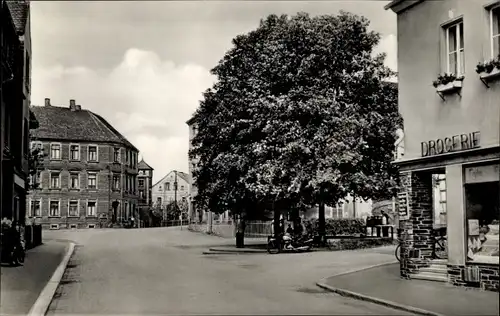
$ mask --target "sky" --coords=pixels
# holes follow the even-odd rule
[[[386,65],[397,71],[396,14],[382,8],[390,1],[243,1],[31,1],[32,68],[32,89],[31,104],[43,106],[45,98],[50,98],[53,105],[69,106],[69,99],[75,99],[77,104],[104,117],[141,151],[139,156],[155,169],[153,181],[159,180],[171,170],[188,171],[189,130],[186,122],[198,107],[202,92],[211,87],[215,79],[209,72],[230,48],[232,38],[255,29],[261,19],[272,13],[293,15],[302,10],[312,15],[327,14],[337,14],[340,9],[364,16],[371,21],[371,29],[381,33],[382,38],[376,52],[387,53]]]

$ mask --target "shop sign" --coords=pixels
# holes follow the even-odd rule
[[[475,132],[466,134],[456,135],[442,139],[430,140],[425,142],[421,142],[421,153],[422,157],[434,156],[447,153],[467,150],[480,147],[480,131]]]
[[[399,220],[405,220],[409,218],[409,199],[408,192],[403,192],[398,194],[398,210]]]
[[[480,183],[487,182],[500,181],[500,164],[493,164],[491,165],[472,167],[465,168],[465,183]]]

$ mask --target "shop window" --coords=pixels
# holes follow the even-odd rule
[[[465,187],[467,230],[467,261],[499,264],[499,240],[500,190],[500,165],[490,165],[477,167],[465,168]]]

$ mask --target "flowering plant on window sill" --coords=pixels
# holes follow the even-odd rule
[[[485,82],[500,77],[500,53],[497,57],[488,61],[483,62],[479,62],[476,67],[476,71],[479,75],[481,80],[484,84],[488,86]]]
[[[453,93],[454,92],[458,92],[462,87],[462,83],[464,76],[458,77],[454,74],[444,73],[446,74],[438,75],[437,80],[433,81],[433,85],[436,89],[436,91],[443,100],[444,100],[443,94]]]

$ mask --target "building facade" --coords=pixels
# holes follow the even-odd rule
[[[182,202],[188,202],[189,191],[189,187],[191,183],[190,176],[186,173],[174,170],[166,175],[161,179],[154,184],[152,188],[152,194],[153,204],[156,208],[156,206],[164,207],[173,202],[173,201]]]
[[[118,225],[124,220],[137,216],[139,198],[137,188],[138,162],[138,149],[133,145],[102,117],[76,104],[75,100],[70,100],[69,106],[61,107],[52,105],[49,99],[45,99],[45,106],[33,106],[32,110],[39,122],[39,128],[34,130],[31,147],[42,149],[44,157],[39,176],[32,180],[37,182],[37,189],[30,192],[28,203],[29,210],[28,215],[36,223],[50,229],[71,228],[94,228]]]
[[[140,225],[142,227],[147,227],[151,226],[152,222],[150,215],[150,211],[153,205],[152,192],[152,182],[154,169],[150,166],[142,159],[141,160],[138,165],[139,172],[137,177],[138,187],[138,191],[139,199],[138,201]]]
[[[500,70],[498,63],[500,42],[499,27],[500,1],[484,0],[467,1],[455,0],[429,1],[413,1],[395,0],[386,7],[397,13],[398,33],[399,108],[404,120],[404,157],[397,162],[400,168],[403,189],[398,198],[402,248],[401,277],[438,280],[456,285],[479,287],[483,289],[499,291],[500,141]],[[447,246],[445,258],[436,259],[435,228],[445,226],[446,230]],[[441,196],[442,205],[437,205],[436,194]]]
[[[28,161],[29,153],[29,132],[31,120],[29,105],[30,101],[31,79],[31,56],[30,7],[28,1],[2,1],[0,5],[1,9],[1,63],[0,92],[1,96],[0,127],[1,131],[0,150],[1,173],[0,180],[0,217],[12,219],[24,225],[26,210],[26,198],[28,186],[29,165]]]

